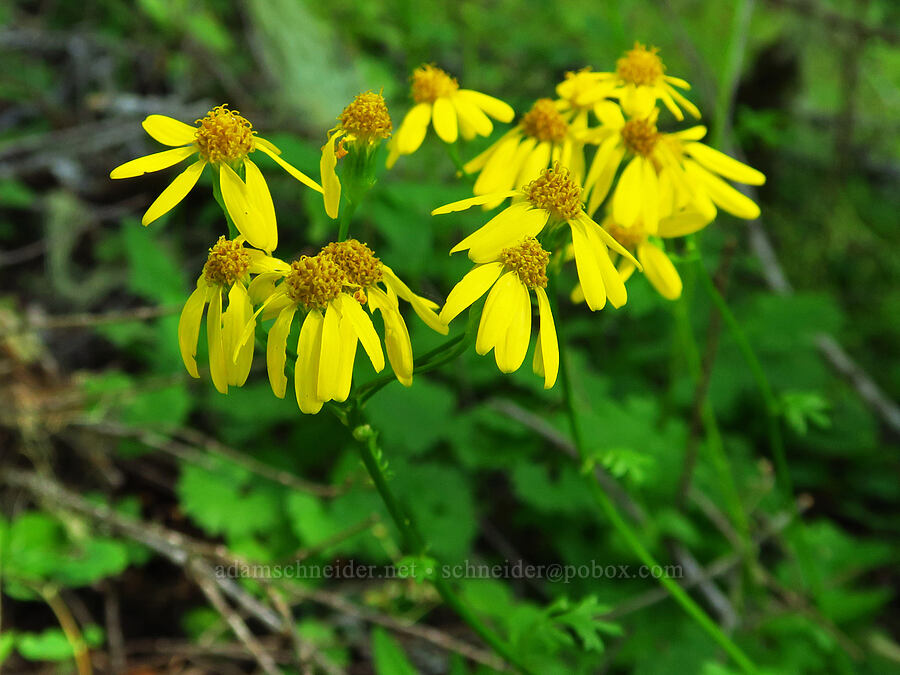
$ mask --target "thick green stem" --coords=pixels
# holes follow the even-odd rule
[[[235,239],[239,234],[239,233],[224,203],[218,178],[218,174],[215,174],[213,178],[213,195],[217,203],[223,211],[228,227],[230,239]]]
[[[340,214],[338,241],[345,241],[349,234],[349,230],[352,217],[356,209],[356,204],[347,200],[344,204]]]
[[[696,621],[729,655],[746,673],[756,673],[756,668],[744,653],[679,585],[665,576],[661,576],[658,580],[688,615]],[[601,509],[641,562],[649,568],[659,567],[657,562],[635,533],[591,474],[584,474],[590,490]],[[560,371],[559,375],[564,401],[574,443],[583,462],[588,459],[584,446],[582,433],[573,397],[564,338],[560,332],[559,337],[560,359]],[[558,321],[557,326],[558,332],[562,321]]]
[[[361,458],[384,504],[403,537],[406,553],[416,556],[424,556],[428,551],[428,545],[411,513],[405,508],[394,494],[385,476],[378,458],[381,454],[377,439],[377,435],[370,425],[365,423],[357,410],[355,423],[350,426],[354,438],[358,441]],[[472,611],[452,589],[447,581],[439,574],[440,566],[436,565],[437,569],[432,582],[446,604],[462,619],[501,657],[521,672],[530,675],[531,671],[521,662],[511,646],[501,638],[478,617]]]

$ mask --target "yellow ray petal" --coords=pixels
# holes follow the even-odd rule
[[[508,304],[509,298],[511,297],[509,288],[513,285],[522,285],[514,272],[507,272],[494,284],[485,302],[476,338],[476,352],[481,355],[486,354],[498,344],[504,338],[510,317],[509,312],[511,308]]]
[[[644,229],[648,234],[655,235],[657,230],[659,217],[659,191],[657,174],[652,162],[642,157],[640,182],[641,200],[640,204],[642,220]]]
[[[250,371],[254,349],[254,341],[251,337],[241,341],[241,336],[246,323],[254,313],[246,288],[239,282],[234,284],[229,292],[227,309],[223,315],[224,332],[223,336],[229,385],[241,387],[245,383]],[[233,354],[233,360],[227,360]]]
[[[154,114],[148,116],[143,120],[142,125],[146,132],[155,140],[165,145],[172,146],[180,146],[193,143],[196,137],[197,128],[165,115]]]
[[[549,142],[540,142],[535,146],[534,150],[525,157],[522,161],[520,170],[516,180],[516,187],[520,187],[526,185],[539,176],[541,172],[549,166],[553,147]]]
[[[438,136],[446,143],[454,143],[458,137],[458,124],[456,112],[449,98],[439,98],[434,102],[433,111],[433,125]]]
[[[460,313],[477,301],[494,283],[502,272],[503,264],[498,261],[476,266],[457,283],[451,291],[440,313],[441,322],[448,323]]]
[[[638,256],[644,267],[644,274],[661,295],[670,300],[677,300],[682,294],[682,281],[675,267],[665,253],[648,240],[638,245]]]
[[[737,217],[751,220],[759,217],[760,213],[759,206],[749,198],[736,190],[724,181],[691,160],[685,160],[684,164],[687,175],[698,184],[715,204]]]
[[[262,239],[257,243],[253,245],[266,251],[272,251],[277,247],[278,239],[276,216],[273,201],[265,179],[256,164],[246,158],[244,162],[246,177],[246,191],[249,202],[258,216]]]
[[[402,316],[396,308],[392,306],[390,299],[379,288],[373,288],[368,291],[372,311],[376,309],[380,311],[384,320],[385,332],[385,342],[388,359],[397,378],[404,386],[408,387],[412,385],[414,365],[411,343],[408,331]]]
[[[323,190],[322,187],[312,179],[281,158],[278,154],[274,152],[266,145],[258,144],[258,149],[270,157],[290,175],[297,180],[305,185],[322,194]]]
[[[517,129],[513,128],[507,132],[485,150],[464,165],[463,169],[465,173],[474,173],[480,171],[485,167],[487,162],[496,150],[512,136],[518,134]]]
[[[490,119],[482,110],[466,97],[456,96],[451,97],[451,102],[455,109],[461,123],[465,123],[471,128],[475,135],[488,136],[493,132],[493,124]]]
[[[250,261],[249,273],[256,275],[271,273],[287,273],[290,269],[290,265],[284,261],[278,258],[253,249],[246,248],[245,253],[250,257]]]
[[[196,361],[197,346],[203,311],[207,303],[209,289],[202,280],[198,282],[198,286],[189,297],[184,306],[178,323],[178,336],[180,352],[185,366],[190,375],[195,378],[199,377]]]
[[[703,228],[710,223],[710,219],[704,214],[697,210],[685,210],[667,217],[660,220],[658,228],[658,233],[660,237],[669,238],[682,236],[696,232]]]
[[[538,343],[535,348],[535,359],[540,353],[542,369],[541,373],[544,377],[544,388],[549,389],[553,387],[557,378],[559,365],[559,350],[556,330],[548,297],[544,288],[536,287],[535,291],[538,301],[540,323]]]
[[[594,214],[608,194],[614,178],[625,154],[625,149],[618,136],[612,136],[599,146],[585,182],[586,190],[590,191],[587,212],[592,215]]]
[[[342,315],[335,301],[328,303],[324,317],[322,332],[319,367],[317,377],[317,398],[322,401],[331,401],[337,393],[339,375],[341,366],[342,346],[340,336],[340,323]]]
[[[612,101],[604,100],[595,104],[593,108],[594,113],[603,127],[606,127],[611,130],[619,130],[623,128],[625,124],[625,119],[620,106]]]
[[[239,231],[251,245],[264,250],[271,250],[271,233],[266,230],[262,217],[250,201],[247,186],[228,164],[219,164],[219,178],[222,197],[229,215]]]
[[[740,183],[755,185],[764,185],[766,176],[759,171],[712,148],[701,143],[692,142],[683,144],[685,151],[706,168],[724,177]]]
[[[337,382],[334,395],[334,401],[343,402],[348,398],[352,383],[352,378],[358,341],[357,335],[351,323],[346,316],[342,316],[340,324],[340,346],[341,350],[340,361],[340,366],[337,373]]]
[[[636,156],[628,164],[620,177],[614,193],[612,202],[613,210],[613,216],[616,222],[625,227],[633,226],[640,215],[643,196],[641,192],[641,185],[644,171],[642,157]]]
[[[510,134],[501,140],[489,149],[491,154],[485,162],[473,188],[474,194],[486,194],[510,191],[514,186],[515,180],[519,166],[514,160],[521,138],[516,134]]]
[[[266,139],[259,136],[253,136],[254,147],[259,149],[266,148],[271,154],[280,155],[282,154],[282,151],[270,141]]]
[[[473,262],[480,263],[490,262],[498,258],[504,248],[520,243],[525,239],[536,237],[544,228],[549,219],[549,213],[542,209],[533,209],[528,202],[514,204],[507,210],[511,212],[509,218],[487,229],[490,222],[481,229],[477,237],[470,235],[471,239],[468,256]]]
[[[323,403],[316,395],[322,341],[323,315],[317,310],[312,310],[307,315],[302,325],[298,341],[294,383],[296,396],[299,408],[304,414],[315,414],[321,410]]]
[[[510,190],[512,191],[502,192],[480,195],[450,203],[434,209],[430,214],[434,216],[467,210],[473,206],[484,204],[496,200],[501,201],[507,198],[520,194],[519,190]]]
[[[428,125],[432,117],[432,103],[423,102],[416,105],[407,113],[400,127],[394,135],[392,142],[400,154],[405,155],[414,153],[421,145],[425,137]]]
[[[698,141],[707,135],[707,127],[703,125],[697,125],[671,134],[682,141]]]
[[[337,158],[335,148],[336,141],[344,132],[338,131],[330,136],[322,149],[320,164],[320,173],[323,191],[326,214],[332,219],[336,219],[338,215],[341,193],[341,184],[336,173]]]
[[[197,149],[192,146],[175,148],[155,153],[131,160],[117,167],[110,172],[110,179],[122,179],[140,176],[151,172],[155,172],[172,166],[197,153]]]
[[[501,100],[474,90],[462,89],[457,91],[457,96],[464,98],[472,103],[482,110],[488,115],[501,122],[506,123],[511,122],[515,115],[513,108]]]
[[[366,314],[358,302],[352,297],[348,295],[341,295],[339,299],[341,311],[344,317],[348,319],[368,356],[377,373],[384,369],[384,357],[378,335],[375,330],[370,317]]]
[[[228,390],[228,375],[222,331],[222,288],[217,286],[211,289],[209,300],[209,309],[207,315],[207,332],[209,352],[211,378],[217,390],[224,395]]]
[[[594,221],[583,214],[578,219],[584,227],[586,233],[590,234],[590,236],[599,238],[605,245],[634,263],[640,270],[640,265],[631,252],[626,249],[614,238]]]
[[[274,394],[279,398],[284,398],[287,382],[287,378],[284,371],[286,359],[286,342],[290,332],[291,324],[297,308],[297,304],[291,304],[281,310],[269,332],[267,342],[267,368],[269,380]]]
[[[142,217],[142,225],[147,226],[179,204],[195,185],[207,162],[203,160],[199,160],[188,167],[172,181],[150,206]]]
[[[526,357],[530,340],[531,326],[531,304],[527,287],[516,278],[514,284],[509,284],[504,293],[504,298],[498,301],[507,307],[505,321],[507,322],[505,334],[497,343],[494,350],[495,360],[501,372],[508,373],[516,372]]]
[[[602,310],[606,303],[606,292],[602,275],[600,271],[590,238],[585,228],[585,223],[581,221],[571,221],[570,223],[578,277],[586,303],[592,311]]]
[[[517,242],[526,236],[519,234],[519,225],[529,212],[536,211],[529,202],[520,202],[507,207],[474,232],[466,237],[450,250],[451,254],[477,247],[484,249],[499,242],[503,246],[508,246]]]

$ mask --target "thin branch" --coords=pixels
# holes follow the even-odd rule
[[[101,325],[134,321],[144,321],[172,315],[180,311],[181,307],[171,306],[149,306],[119,311],[95,314],[86,313],[56,316],[46,316],[27,319],[13,329],[0,333],[0,339],[12,336],[20,335],[39,330],[54,330],[78,328],[88,328]]]

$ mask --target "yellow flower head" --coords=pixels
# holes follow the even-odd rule
[[[247,289],[251,272],[257,272],[255,262],[263,253],[244,247],[242,238],[231,240],[221,237],[209,250],[208,258],[197,281],[196,289],[187,300],[181,314],[178,327],[179,347],[186,368],[192,377],[199,377],[196,360],[197,345],[202,317],[207,307],[207,331],[211,378],[218,391],[226,394],[229,386],[242,386],[248,376],[253,354],[253,336],[244,336],[244,329],[253,312]],[[223,304],[227,299],[227,306],[223,312]]]
[[[468,141],[477,136],[489,136],[493,129],[491,117],[502,122],[511,122],[514,116],[514,110],[503,101],[473,90],[459,88],[458,81],[434,65],[422,65],[414,71],[412,78],[411,95],[415,105],[407,114],[389,145],[390,150],[387,162],[388,168],[392,167],[400,155],[412,154],[419,148],[425,137],[429,123],[433,124],[436,133],[445,143],[454,143],[460,135]]]
[[[535,102],[530,111],[523,116],[519,124],[502,137],[485,151],[465,165],[464,170],[468,173],[480,172],[473,189],[476,195],[503,192],[528,183],[538,177],[542,171],[557,162],[565,166],[569,166],[576,177],[583,175],[584,162],[583,143],[570,133],[569,113],[560,112],[557,102],[546,98]],[[501,202],[487,202],[484,208],[493,208]]]
[[[623,82],[638,86],[656,86],[664,79],[665,67],[658,54],[659,49],[655,47],[648,48],[636,41],[635,46],[616,61],[616,73]]]
[[[525,239],[534,238],[541,234],[549,224],[551,229],[565,223],[571,232],[579,278],[586,290],[586,297],[591,310],[603,309],[608,299],[616,307],[623,305],[627,298],[624,286],[610,261],[609,248],[632,260],[633,256],[585,213],[581,199],[581,189],[568,170],[557,164],[545,170],[533,182],[521,189],[478,196],[449,204],[432,211],[433,216],[467,209],[473,206],[512,197],[513,203],[451,249],[451,253],[467,250],[471,261],[482,264],[499,259],[503,250]]]
[[[448,323],[490,290],[482,312],[476,339],[476,352],[483,356],[493,349],[498,368],[505,373],[515,372],[524,361],[530,341],[532,318],[530,291],[534,291],[538,305],[540,325],[533,358],[533,371],[544,378],[544,387],[550,389],[554,384],[558,373],[559,355],[556,332],[548,297],[545,289],[547,282],[546,268],[551,255],[533,238],[526,238],[519,243],[502,249],[496,259],[477,265],[452,289],[439,317]]]
[[[258,269],[265,270],[251,283],[250,296],[264,301],[257,313],[266,318],[276,317],[267,341],[267,367],[272,390],[279,397],[284,397],[287,381],[284,371],[286,356],[286,342],[293,319],[298,309],[306,312],[297,349],[298,358],[295,370],[295,389],[299,406],[304,413],[317,413],[326,401],[345,401],[349,394],[357,345],[361,342],[376,371],[380,372],[384,366],[384,355],[371,318],[362,307],[367,306],[371,315],[380,310],[385,324],[385,343],[389,361],[399,381],[406,386],[411,386],[414,365],[409,334],[399,308],[399,298],[408,301],[419,316],[431,327],[446,335],[447,329],[435,312],[437,305],[415,294],[363,243],[353,239],[327,244],[316,256],[304,256],[289,264],[271,257],[259,262]],[[252,318],[243,334],[249,335],[255,322]]]
[[[282,152],[270,142],[256,134],[248,120],[226,105],[219,105],[192,126],[163,115],[150,115],[141,123],[148,134],[157,141],[173,148],[126,162],[111,171],[110,178],[118,179],[134,177],[168,168],[190,157],[197,157],[158,197],[145,212],[141,222],[147,226],[179,204],[196,184],[204,168],[209,164],[217,171],[220,190],[228,214],[243,237],[252,245],[262,250],[271,251],[277,246],[277,227],[274,206],[266,183],[259,168],[248,156],[258,149],[268,155],[297,180],[321,193],[321,186],[278,156]]]
[[[370,162],[374,151],[382,140],[390,136],[393,128],[391,119],[383,97],[379,94],[369,91],[356,96],[352,102],[345,107],[339,118],[339,123],[329,133],[327,142],[322,148],[320,169],[326,213],[332,218],[338,218],[342,187],[336,172],[337,161],[351,153],[352,170],[365,172],[365,165]]]

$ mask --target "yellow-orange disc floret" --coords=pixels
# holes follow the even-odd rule
[[[230,288],[235,282],[244,278],[248,271],[251,261],[250,256],[241,242],[229,240],[220,235],[218,242],[209,249],[208,259],[203,268],[203,276],[208,282]]]
[[[546,97],[535,102],[531,110],[522,118],[521,125],[525,134],[541,141],[547,141],[558,144],[564,140],[568,131],[568,124],[557,108],[553,100]]]
[[[330,257],[344,273],[348,284],[365,288],[370,287],[383,280],[382,262],[367,245],[355,239],[351,239],[341,242],[334,242],[330,243],[322,249],[319,255]]]
[[[460,88],[457,79],[448,75],[445,71],[430,64],[419,66],[412,75],[412,99],[417,103],[427,102],[432,103],[439,98],[450,96]]]
[[[582,211],[582,193],[581,188],[573,178],[568,170],[557,163],[552,167],[544,170],[540,176],[523,189],[528,199],[535,208],[546,210],[561,220],[572,220]]]
[[[341,128],[356,138],[364,141],[368,140],[385,139],[390,136],[393,128],[392,123],[385,101],[381,94],[369,91],[356,96],[352,102],[345,107],[339,118]]]
[[[517,245],[503,249],[500,256],[500,260],[506,270],[515,272],[522,283],[530,289],[538,287],[546,288],[548,281],[546,273],[546,268],[549,261],[550,253],[542,248],[539,242],[535,238],[530,238]]]
[[[627,149],[636,154],[648,157],[652,154],[661,135],[659,133],[655,124],[650,119],[635,119],[626,122],[621,131],[623,141]]]
[[[346,277],[343,271],[330,256],[317,255],[315,256],[303,256],[298,260],[292,262],[290,270],[284,280],[288,296],[293,300],[302,304],[309,310],[316,309],[321,310],[326,308],[329,302],[338,298],[346,282]]]
[[[196,120],[198,127],[196,133],[196,140],[201,156],[210,162],[215,163],[223,161],[230,163],[245,157],[254,150],[254,146],[252,124],[235,110],[230,110],[226,103],[210,111],[206,117]]]
[[[655,84],[664,76],[665,67],[659,56],[657,47],[648,48],[636,41],[634,47],[617,60],[616,73],[624,81],[638,86]]]

